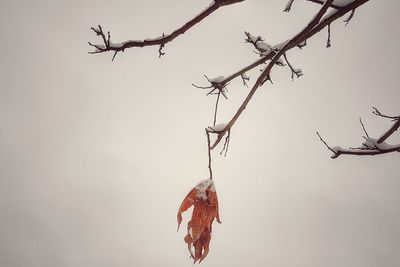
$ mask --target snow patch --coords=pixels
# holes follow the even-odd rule
[[[207,190],[212,191],[210,192],[215,192],[215,186],[212,179],[206,179],[201,181],[196,185],[195,189],[196,197],[199,198],[200,198],[205,201],[206,200],[208,199],[207,194]]]
[[[220,76],[210,79],[210,82],[215,83],[219,83],[223,81],[224,79],[225,81],[225,77],[223,76]]]
[[[227,125],[226,123],[219,123],[221,124],[217,124],[214,126],[209,126],[208,128],[212,131],[216,132],[220,132],[220,131],[224,130]]]

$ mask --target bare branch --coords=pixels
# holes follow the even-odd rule
[[[208,129],[206,127],[205,131],[206,131],[207,140],[208,156],[208,164],[209,174],[210,179],[213,179],[211,163],[211,157],[210,138]]]
[[[220,153],[221,156],[222,154],[225,150],[224,157],[226,157],[228,151],[230,140],[230,131],[228,131],[226,138],[225,136],[225,141],[223,147],[223,148]]]
[[[215,105],[214,115],[213,126],[215,126],[216,125],[217,115],[219,101],[221,93],[222,92],[218,92],[218,93]]]
[[[359,118],[360,123],[366,136],[367,137],[364,137],[366,140],[370,138],[367,131],[366,130],[366,129],[363,123],[361,118]]]
[[[164,44],[160,44],[158,52],[159,52],[159,58],[162,58],[160,57],[166,54],[163,52],[162,51],[163,47],[164,49],[165,44],[163,43]],[[163,32],[162,37],[165,38],[165,34]]]
[[[373,107],[373,111],[372,113],[380,117],[392,119],[392,121],[395,121],[400,120],[400,116],[390,116],[382,114],[376,107]]]
[[[298,78],[302,76],[303,74],[302,70],[298,68],[293,68],[293,67],[289,62],[287,58],[286,53],[283,54],[285,60],[291,71],[291,75],[292,81],[294,80],[294,76],[296,76]]]
[[[329,24],[341,17],[347,13],[355,9],[371,0],[356,0],[352,2],[351,2],[347,5],[342,7],[328,17],[325,18],[317,25],[305,35],[305,40],[314,35],[318,32],[320,31]]]
[[[337,151],[330,147],[324,140],[321,136],[318,131],[316,133],[318,136],[321,142],[323,142],[328,149],[332,152],[333,152],[333,154],[332,158],[336,158],[337,157],[336,154],[337,156]]]
[[[345,26],[347,26],[350,21],[353,17],[355,13],[355,9],[353,9],[347,19],[346,19],[342,22],[345,22]]]
[[[227,86],[230,84],[226,82],[225,81],[223,76],[222,76],[211,79],[209,79],[205,74],[204,76],[210,84],[209,86],[200,86],[193,84],[191,85],[193,86],[200,89],[211,89],[206,95],[222,94],[222,96],[226,99],[228,99],[227,94]]]
[[[332,24],[328,24],[328,35],[326,47],[328,48],[331,47],[331,38],[330,40],[331,35],[330,26]]]
[[[244,86],[248,87],[248,85],[246,81],[249,81],[250,79],[250,77],[245,74],[247,73],[244,73],[240,75],[242,79],[242,81]]]
[[[271,59],[275,53],[276,52],[270,52],[270,53],[263,55],[261,58],[245,67],[232,74],[224,79],[221,83],[227,83],[231,81],[245,73],[266,62],[266,61]]]
[[[89,52],[91,54],[102,53],[110,51],[114,52],[113,59],[118,52],[122,52],[126,49],[134,47],[159,46],[159,57],[163,56],[162,48],[168,43],[172,41],[179,36],[183,34],[215,11],[222,6],[235,3],[241,1],[228,1],[216,0],[211,5],[198,15],[170,34],[166,35],[164,34],[160,37],[152,39],[138,40],[133,40],[127,41],[117,44],[110,42],[110,35],[108,32],[108,39],[106,39],[105,35],[101,26],[99,24],[97,28],[91,28],[96,34],[102,38],[103,44],[100,45],[89,42],[89,45],[95,48],[95,51]]]

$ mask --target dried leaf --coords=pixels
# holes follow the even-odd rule
[[[200,182],[195,188],[191,190],[182,202],[177,214],[178,230],[182,220],[182,213],[189,209],[192,205],[194,207],[191,220],[188,223],[187,230],[187,234],[184,239],[184,240],[188,247],[189,252],[195,263],[199,260],[199,264],[206,257],[209,251],[209,246],[214,218],[220,223],[218,208],[218,200],[214,184],[211,179],[207,179]],[[194,247],[194,254],[192,251],[192,247]]]

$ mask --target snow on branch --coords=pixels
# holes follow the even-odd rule
[[[247,37],[245,40],[245,42],[252,44],[257,51],[256,53],[262,56],[269,53],[272,49],[271,45],[265,42],[265,40],[260,36],[254,37],[251,33],[247,32],[245,32],[245,34]]]
[[[396,144],[394,145],[386,143],[386,139],[390,137],[400,126],[400,116],[388,116],[383,114],[378,110],[374,107],[373,114],[383,118],[387,118],[392,120],[394,122],[392,126],[378,138],[371,138],[368,133],[361,119],[360,118],[360,123],[365,134],[366,135],[362,137],[366,140],[358,147],[351,147],[346,149],[339,146],[331,147],[327,143],[321,136],[317,131],[317,134],[320,140],[320,141],[334,154],[330,157],[334,159],[343,154],[346,155],[355,155],[360,156],[369,155],[373,156],[376,155],[385,154],[393,152],[400,152],[400,144]]]
[[[370,0],[337,1],[331,0],[318,1],[320,0],[306,0],[322,5],[320,9],[316,14],[304,28],[304,29],[290,39],[273,46],[267,43],[259,36],[255,36],[245,31],[246,38],[245,41],[253,45],[260,57],[260,58],[232,74],[228,76],[222,76],[212,79],[205,76],[210,85],[206,86],[199,86],[192,84],[197,88],[209,90],[207,95],[217,95],[214,113],[213,125],[216,125],[219,100],[221,95],[227,98],[226,92],[226,88],[232,80],[241,77],[243,84],[247,86],[248,77],[246,73],[260,65],[265,63],[265,67],[261,68],[261,73],[255,81],[248,94],[232,118],[221,131],[209,131],[217,136],[210,148],[212,150],[219,144],[223,137],[227,138],[228,134],[235,123],[245,109],[255,93],[267,80],[271,80],[271,70],[275,65],[284,66],[283,57],[292,73],[292,80],[295,76],[299,77],[304,74],[301,69],[293,67],[289,62],[286,55],[286,52],[296,47],[301,48],[307,44],[307,40],[312,37],[326,27],[328,27],[328,36],[330,36],[330,24],[351,11],[351,14],[345,22],[347,22],[351,19],[355,9]],[[88,43],[96,49],[92,53],[102,53],[110,51],[114,52],[113,60],[118,52],[122,52],[126,49],[132,47],[159,46],[159,57],[165,53],[162,50],[166,43],[170,42],[180,35],[184,34],[188,30],[201,21],[220,7],[244,1],[245,0],[214,0],[207,9],[170,34],[164,34],[157,38],[138,41],[129,41],[117,44],[111,42],[110,32],[105,33],[100,25],[96,28],[91,28],[97,35],[101,37],[103,44],[99,45]],[[288,2],[287,8],[293,3],[293,0]],[[327,12],[329,8],[335,9],[327,14]]]
[[[332,12],[323,18],[326,13],[328,8],[332,6],[333,0],[328,0],[323,3],[321,8],[318,12],[302,31],[297,34],[292,38],[280,44],[274,46],[266,53],[262,53],[261,58],[256,62],[239,71],[225,79],[223,82],[230,81],[253,68],[268,61],[267,66],[263,69],[261,74],[255,82],[247,96],[244,100],[241,105],[227,125],[218,135],[211,148],[212,150],[217,146],[228,131],[230,131],[237,120],[245,109],[255,93],[265,82],[265,81],[270,79],[270,74],[271,70],[285,53],[295,47],[303,46],[307,40],[339,18],[370,0],[355,0],[346,5],[336,8],[335,12]],[[246,41],[252,44],[258,51],[258,44],[265,41],[260,37],[256,37],[246,32],[247,37]],[[292,75],[301,76],[303,72],[299,69],[294,69],[289,63],[292,73]]]

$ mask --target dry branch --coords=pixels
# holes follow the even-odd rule
[[[245,1],[243,0],[215,0],[202,12],[179,28],[174,31],[170,34],[165,35],[164,33],[159,37],[151,39],[139,40],[131,40],[120,43],[112,43],[110,39],[110,31],[107,32],[107,37],[100,24],[97,28],[93,27],[91,28],[96,34],[96,35],[101,37],[103,44],[95,44],[88,42],[89,45],[95,48],[95,50],[88,53],[93,54],[108,52],[113,52],[114,54],[112,59],[113,61],[118,52],[124,52],[126,49],[136,47],[159,46],[158,52],[160,57],[165,54],[162,50],[166,44],[172,41],[179,36],[183,34],[218,9],[223,6],[230,5],[235,3]]]
[[[255,93],[267,80],[271,80],[271,70],[276,65],[285,65],[280,57],[284,58],[292,73],[292,78],[302,76],[302,70],[295,68],[289,63],[286,53],[293,48],[297,47],[301,48],[307,44],[307,40],[326,27],[328,27],[328,37],[327,46],[330,46],[330,29],[331,23],[351,11],[349,16],[345,21],[347,24],[353,16],[356,8],[357,8],[370,0],[355,0],[343,6],[334,5],[332,0],[323,1],[317,0],[308,0],[306,1],[322,5],[318,12],[302,31],[301,31],[292,38],[282,43],[272,46],[268,44],[259,36],[255,37],[246,31],[246,42],[251,43],[257,51],[260,56],[260,58],[225,78],[215,80],[211,80],[206,77],[210,85],[206,86],[193,85],[198,88],[211,90],[206,95],[218,94],[214,110],[213,125],[216,125],[218,106],[221,93],[226,99],[226,86],[233,80],[238,77],[242,78],[243,83],[247,86],[246,79],[246,72],[251,70],[262,64],[266,64],[258,78],[256,80],[247,96],[243,101],[241,105],[234,115],[224,128],[217,131],[211,131],[207,130],[207,136],[210,140],[210,133],[216,134],[216,138],[213,144],[209,146],[209,150],[214,149],[220,142],[224,136],[226,138],[223,150],[227,149],[231,129],[247,106]],[[159,57],[165,53],[162,50],[166,43],[170,42],[197,24],[220,7],[244,1],[245,0],[215,0],[204,11],[170,34],[153,39],[147,39],[140,41],[129,41],[118,44],[113,44],[110,40],[110,33],[105,34],[100,25],[96,28],[91,28],[103,41],[103,45],[96,45],[88,43],[97,50],[89,53],[101,53],[110,51],[114,52],[113,59],[117,53],[132,47],[159,46]],[[287,5],[284,11],[289,11],[294,1],[289,0]],[[326,15],[329,8],[333,8],[333,11]],[[388,137],[384,135],[380,138],[384,140]],[[386,134],[390,136],[390,131]]]

